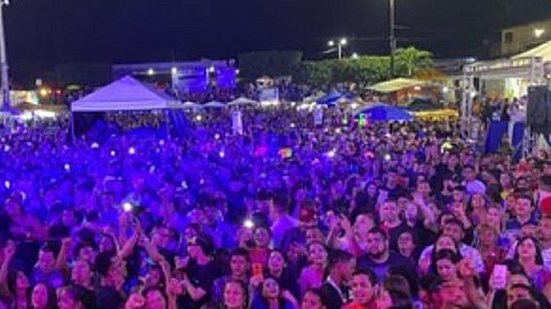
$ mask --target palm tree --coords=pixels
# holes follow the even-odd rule
[[[412,76],[415,70],[424,68],[428,68],[432,67],[432,54],[430,51],[420,50],[414,47],[409,47],[405,48],[398,48],[395,53],[396,57],[398,63],[405,67],[407,76]]]

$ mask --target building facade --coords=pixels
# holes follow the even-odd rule
[[[511,56],[518,54],[535,47],[551,39],[551,19],[539,21],[512,27],[506,28],[501,31],[501,56]]]
[[[116,64],[112,66],[113,79],[117,79],[127,75],[154,82],[159,81],[169,83],[174,90],[181,94],[205,93],[214,88],[222,90],[230,90],[234,88],[236,83],[237,71],[233,60],[204,60],[189,62],[162,62],[131,64]]]

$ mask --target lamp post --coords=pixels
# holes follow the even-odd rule
[[[9,0],[0,0],[0,62],[1,78],[2,106],[2,110],[7,112],[11,110],[9,87],[8,62],[7,60],[6,45],[3,15],[3,7],[9,5]]]
[[[343,46],[347,45],[347,40],[346,38],[342,38],[337,42],[338,58],[339,60],[342,59],[342,52]],[[335,41],[333,40],[328,41],[328,47],[334,47],[335,45]]]
[[[396,48],[395,25],[395,0],[389,0],[389,19],[390,27],[389,31],[390,33],[389,37],[390,49],[390,72],[391,78],[395,76],[395,52]]]

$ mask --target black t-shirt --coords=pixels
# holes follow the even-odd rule
[[[391,268],[400,269],[401,273],[407,274],[410,279],[414,279],[415,282],[417,282],[417,276],[414,265],[412,264],[410,260],[406,258],[395,252],[391,251],[389,257],[386,261],[382,263],[378,263],[372,260],[370,256],[366,254],[360,257],[357,262],[357,266],[359,270],[370,270],[374,272],[379,282],[383,282],[384,278],[388,275]]]
[[[208,302],[211,296],[210,292],[215,279],[219,277],[218,269],[214,262],[210,261],[210,262],[204,265],[200,265],[192,260],[188,265],[186,269],[187,275],[191,284],[195,287],[203,289],[206,293],[206,295],[200,299],[196,301],[192,300],[190,296],[187,294],[183,297],[179,299],[179,308],[200,309],[201,306]]]
[[[112,308],[114,309],[119,308],[123,308],[124,304],[124,300],[120,294],[114,288],[108,287],[98,287],[95,294],[96,304],[97,308]]]
[[[79,292],[82,296],[82,304],[83,302],[85,308],[88,309],[94,309],[97,307],[96,304],[96,296],[93,290],[86,289],[86,288],[79,285],[73,284],[72,287]]]

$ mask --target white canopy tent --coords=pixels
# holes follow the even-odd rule
[[[463,69],[463,79],[461,83],[462,93],[462,98],[460,112],[462,130],[468,132],[468,137],[475,139],[478,126],[473,116],[473,99],[481,92],[475,85],[475,79],[484,80],[509,80],[514,81],[516,86],[523,84],[522,95],[527,95],[528,87],[532,86],[543,85],[547,83],[544,73],[546,64],[551,63],[551,40],[532,49],[507,59],[502,59],[487,61],[480,61],[467,65]],[[523,147],[525,155],[534,147],[534,137],[527,126],[524,136]],[[481,83],[480,81],[477,86],[480,87]]]
[[[242,96],[228,103],[228,106],[255,106],[260,104],[259,102]]]
[[[77,113],[92,112],[140,111],[155,111],[162,110],[165,114],[167,122],[169,118],[167,114],[168,110],[179,105],[177,100],[144,84],[130,76],[125,76],[76,101],[72,102],[71,107],[71,127],[73,139],[75,135],[75,117]],[[167,125],[167,132],[170,127]]]
[[[216,101],[211,101],[203,105],[202,106],[202,107],[207,108],[227,108],[227,105],[224,103]]]
[[[72,103],[71,108],[71,112],[96,112],[153,110],[165,109],[177,104],[177,100],[163,93],[157,91],[144,84],[130,76],[126,76],[105,86],[94,92]]]
[[[186,109],[200,109],[203,107],[199,104],[194,102],[188,101],[187,101],[183,103],[178,105],[177,108]]]

